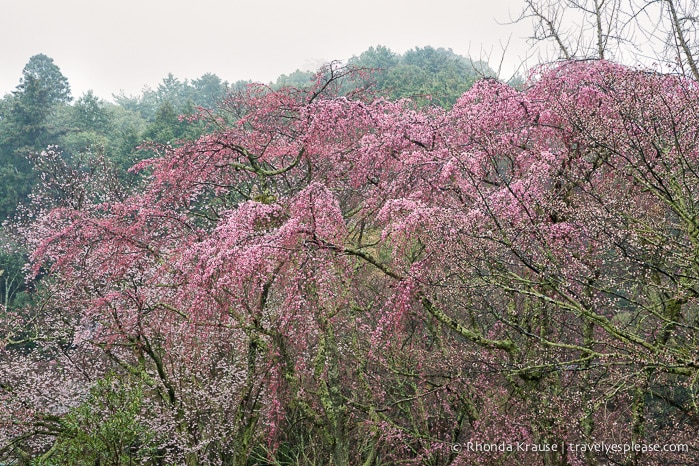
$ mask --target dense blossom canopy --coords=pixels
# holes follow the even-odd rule
[[[482,79],[449,110],[336,93],[345,70],[327,68],[310,91],[253,87],[226,103],[230,118],[213,121],[213,132],[134,167],[145,183],[130,195],[99,182],[76,202],[69,194],[42,211],[28,231],[35,274],[43,275],[46,302],[35,318],[54,321],[61,345],[31,352],[6,349],[0,375],[2,404],[0,440],[11,448],[39,451],[56,438],[64,439],[68,420],[95,381],[115,373],[139,388],[134,416],[142,463],[156,460],[190,464],[243,464],[246,458],[274,459],[284,463],[391,464],[402,460],[422,464],[586,464],[592,461],[689,461],[697,455],[699,240],[699,91],[694,81],[598,62],[572,62],[541,70],[521,92],[493,79]],[[453,447],[471,442],[516,444],[669,443],[689,444],[690,452],[496,451],[487,455]]]

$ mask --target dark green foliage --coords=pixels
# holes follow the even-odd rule
[[[73,108],[73,118],[78,129],[84,131],[89,131],[104,132],[109,128],[110,116],[105,103],[95,96],[91,89],[74,103]]]
[[[107,135],[107,144],[105,148],[105,154],[125,173],[138,159],[138,155],[136,149],[143,141],[143,134],[147,126],[147,122],[136,112],[127,109],[117,105],[110,104],[107,108],[109,119],[109,131]]]
[[[486,63],[478,61],[474,62],[455,53],[450,49],[427,47],[421,48],[417,47],[401,55],[396,54],[385,46],[372,47],[358,56],[349,60],[351,65],[374,70],[372,77],[379,92],[391,99],[410,98],[423,105],[430,104],[450,108],[462,94],[471,87],[478,78],[496,75]]]
[[[157,448],[153,447],[155,434],[145,423],[141,412],[143,396],[143,389],[115,376],[108,376],[93,387],[84,403],[71,411],[60,420],[61,431],[51,449],[33,463],[35,466],[64,465],[69,464],[79,466],[107,465],[158,464]]]
[[[176,144],[178,141],[195,139],[202,134],[202,129],[201,125],[189,121],[185,118],[181,118],[182,113],[178,112],[174,106],[169,101],[165,101],[158,109],[154,121],[147,128],[143,134],[143,138],[148,141],[161,144],[172,145]],[[193,115],[196,111],[191,105],[183,107],[183,115]]]
[[[27,258],[21,253],[0,252],[0,305],[6,309],[10,309],[15,307],[20,307],[25,302],[27,297],[24,292],[26,288],[23,269]]]
[[[380,45],[376,47],[371,47],[357,57],[353,57],[350,61],[350,63],[360,66],[372,68],[378,70],[388,70],[396,66],[400,63],[402,57],[396,54],[386,47]]]
[[[310,86],[315,75],[315,73],[310,71],[302,71],[298,69],[288,75],[284,74],[278,77],[273,86],[274,88],[291,87],[306,88]]]
[[[67,79],[48,56],[40,54],[31,57],[24,69],[20,83],[12,94],[5,97],[0,105],[0,215],[5,219],[13,213],[18,203],[25,201],[36,179],[25,156],[29,152],[38,151],[55,142],[65,130],[54,122],[57,111],[71,101],[70,90]]]
[[[156,90],[146,88],[140,96],[115,95],[114,100],[122,108],[139,113],[142,118],[150,123],[154,122],[163,105],[169,104],[177,114],[190,114],[200,107],[208,109],[215,109],[220,101],[225,98],[229,90],[229,84],[214,74],[208,73],[199,78],[192,81],[181,81],[170,73],[158,86]]]
[[[68,103],[72,100],[67,79],[49,57],[42,54],[31,57],[24,69],[22,77],[19,84],[13,93],[14,97],[11,101],[7,119],[2,122],[7,124],[3,140],[3,147],[6,151],[37,150],[47,147],[61,130],[51,124],[51,118],[59,107]]]
[[[216,108],[219,103],[227,94],[229,86],[227,82],[221,80],[217,75],[210,73],[206,73],[199,78],[192,81],[191,99],[197,106],[201,106],[205,108],[212,109]]]
[[[23,70],[23,77],[17,87],[16,94],[31,96],[31,99],[35,104],[50,107],[62,103],[69,103],[72,99],[68,80],[61,72],[59,67],[55,65],[52,59],[42,53],[31,57]]]

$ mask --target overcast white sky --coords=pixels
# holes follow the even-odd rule
[[[0,0],[2,23],[0,30],[0,96],[10,92],[17,86],[24,66],[32,55],[43,53],[51,57],[68,79],[75,98],[92,88],[99,97],[108,98],[122,90],[127,94],[139,94],[145,86],[155,87],[170,72],[180,79],[194,79],[209,71],[230,82],[246,79],[268,82],[297,69],[316,69],[320,63],[335,59],[344,60],[373,46],[384,45],[400,54],[416,46],[444,47],[475,58],[491,54],[491,66],[496,67],[509,36],[510,44],[505,56],[504,77],[527,57],[526,37],[530,32],[530,24],[503,25],[521,12],[522,0],[349,0],[341,2],[330,0]]]

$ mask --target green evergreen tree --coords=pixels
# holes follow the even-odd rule
[[[199,106],[210,109],[214,109],[227,94],[229,86],[227,82],[222,80],[216,75],[211,73],[207,73],[192,82],[193,90],[192,94],[194,103]]]
[[[52,119],[59,108],[71,102],[70,87],[66,78],[52,59],[42,54],[32,56],[24,68],[20,83],[12,94],[4,99],[0,109],[1,114],[0,123],[0,214],[4,217],[11,215],[18,203],[25,200],[34,181],[30,165],[26,158],[26,153],[42,151],[50,144],[55,144],[63,129],[54,125]]]

